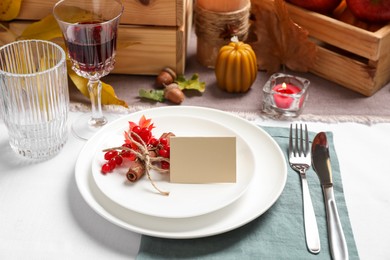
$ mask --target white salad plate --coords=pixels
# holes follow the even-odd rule
[[[124,117],[114,122],[98,135],[92,142],[99,143],[97,150],[91,150],[92,153],[96,151],[95,155],[92,161],[92,171],[94,180],[97,186],[106,196],[119,205],[130,210],[150,216],[170,218],[183,218],[199,216],[223,208],[238,199],[246,190],[255,172],[255,162],[253,153],[249,145],[237,134],[229,128],[210,120],[191,115],[182,116],[165,114],[155,115],[146,118],[151,119],[155,128],[151,131],[157,139],[164,133],[173,132],[176,136],[187,137],[236,137],[236,183],[181,184],[169,182],[169,174],[164,174],[151,170],[150,175],[156,186],[161,190],[169,192],[169,196],[161,195],[152,185],[150,180],[145,175],[137,181],[133,183],[127,180],[126,175],[129,167],[127,163],[115,168],[112,173],[102,174],[101,169],[102,165],[107,162],[104,158],[104,149],[121,146],[124,142],[124,133],[129,127],[128,120],[138,124],[141,114]]]
[[[157,237],[182,239],[204,237],[223,233],[237,228],[253,220],[263,214],[276,202],[283,190],[287,179],[287,166],[283,153],[277,144],[265,131],[246,120],[232,114],[214,109],[195,107],[177,106],[179,107],[166,107],[149,109],[130,114],[119,119],[106,126],[87,142],[80,153],[75,168],[75,177],[78,188],[82,196],[90,207],[98,214],[112,223],[121,227],[138,233]],[[137,122],[142,115],[153,120],[156,118],[156,133],[166,118],[170,120],[175,117],[181,120],[186,117],[191,118],[199,123],[208,125],[218,131],[204,132],[210,136],[218,132],[225,136],[235,133],[241,148],[245,153],[249,153],[249,165],[247,169],[249,173],[254,168],[253,176],[244,179],[249,180],[249,184],[238,191],[232,193],[230,199],[222,201],[226,204],[222,207],[213,206],[202,212],[199,208],[191,213],[188,217],[177,217],[182,213],[167,217],[162,217],[157,214],[150,215],[141,213],[122,205],[108,196],[107,191],[97,185],[92,169],[96,161],[97,152],[105,142],[108,133],[115,133],[119,125],[126,125],[128,121]],[[148,190],[151,195],[158,197],[165,197]],[[99,177],[112,178],[112,175]],[[241,172],[237,171],[240,177]],[[244,160],[240,156],[236,157]]]

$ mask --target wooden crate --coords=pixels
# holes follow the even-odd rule
[[[150,0],[148,5],[144,5],[138,0],[128,0],[123,2],[125,9],[121,21],[118,34],[118,42],[135,42],[136,44],[121,48],[122,44],[118,44],[116,63],[113,73],[128,74],[157,75],[164,67],[170,67],[179,74],[184,74],[185,69],[187,48],[192,24],[192,0]],[[28,24],[41,19],[52,13],[53,6],[58,0],[24,0],[18,17],[13,21],[9,25],[12,31],[21,32]]]
[[[315,12],[311,12],[289,4],[287,4],[290,16],[294,22],[308,30],[310,36],[316,43],[318,47],[318,55],[317,60],[310,71],[315,74],[355,91],[367,96],[371,96],[383,86],[390,81],[390,24],[383,27],[377,31],[371,32],[345,23],[324,15]]]

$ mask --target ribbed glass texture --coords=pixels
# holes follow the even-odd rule
[[[68,136],[68,129],[67,124],[69,105],[69,97],[65,53],[61,47],[51,42],[37,40],[16,41],[0,48],[0,113],[8,129],[10,145],[15,152],[28,158],[37,159],[47,159],[57,154],[65,144]]]

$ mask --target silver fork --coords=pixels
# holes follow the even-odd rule
[[[290,128],[289,146],[288,150],[289,158],[289,163],[292,169],[299,173],[301,180],[303,199],[304,224],[305,230],[306,242],[308,250],[312,253],[316,254],[320,252],[320,242],[318,228],[314,210],[311,199],[308,185],[306,177],[306,172],[311,166],[311,158],[308,135],[307,125],[305,125],[305,133],[303,133],[302,124],[300,124],[300,129],[298,129],[298,125],[296,123],[295,132],[291,123]],[[295,138],[294,135],[294,131],[295,133]]]

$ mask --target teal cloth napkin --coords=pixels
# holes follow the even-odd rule
[[[219,235],[196,239],[166,239],[147,236],[142,236],[140,248],[137,258],[138,260],[149,259],[331,259],[329,248],[325,209],[321,186],[315,172],[310,168],[307,178],[319,229],[321,245],[321,252],[316,255],[310,253],[306,247],[303,218],[302,192],[299,175],[288,166],[288,173],[286,185],[279,199],[269,210],[255,220],[238,229]],[[343,189],[338,160],[333,143],[333,136],[331,132],[327,132],[328,140],[330,144],[330,152],[333,174],[334,190],[337,206],[348,247],[350,259],[359,259],[358,253],[354,239],[343,193]],[[261,127],[274,138],[284,152],[287,161],[287,155],[289,128]],[[314,139],[315,133],[310,133],[310,140]]]

